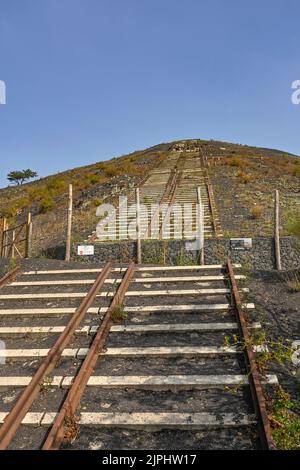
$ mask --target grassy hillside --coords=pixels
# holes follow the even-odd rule
[[[81,240],[94,230],[97,222],[96,213],[96,206],[104,202],[113,202],[122,194],[126,194],[135,186],[142,181],[149,170],[158,164],[165,155],[163,151],[154,151],[150,149],[133,153],[119,158],[115,158],[111,160],[73,169],[19,186],[12,186],[0,190],[0,217],[7,217],[10,226],[23,222],[26,218],[29,211],[33,214],[34,225],[33,236],[33,254],[39,254],[44,250],[61,244],[65,236],[67,198],[69,182],[73,184],[74,201],[73,240]]]
[[[199,148],[202,155],[206,156],[209,164],[208,171],[213,187],[222,228],[225,236],[267,236],[273,234],[274,226],[274,197],[275,189],[280,191],[281,235],[297,235],[300,239],[300,157],[280,150],[254,147],[218,141],[187,140],[174,142],[156,147],[167,152],[177,147],[184,151],[191,152]]]
[[[269,235],[273,234],[274,220],[274,197],[275,189],[279,190],[281,212],[282,234],[300,234],[300,157],[276,150],[226,144],[209,143],[207,152],[214,154],[213,165],[209,167],[209,172],[213,186],[224,235],[252,236]],[[220,147],[227,149],[221,151]]]
[[[34,220],[33,244],[34,254],[39,254],[44,250],[62,244],[65,236],[65,224],[68,184],[72,182],[74,190],[74,213],[73,236],[74,241],[82,240],[94,230],[97,222],[95,207],[103,202],[114,202],[120,194],[129,193],[135,185],[143,181],[150,169],[156,168],[176,147],[188,152],[200,147],[201,153],[206,156],[210,164],[208,169],[212,182],[224,235],[270,235],[273,229],[273,198],[275,189],[280,190],[283,219],[283,233],[300,232],[300,158],[281,151],[213,141],[186,140],[160,144],[146,150],[140,151],[105,162],[101,162],[60,173],[24,185],[5,188],[0,190],[0,217],[8,217],[10,225],[22,222],[30,210],[33,214]]]

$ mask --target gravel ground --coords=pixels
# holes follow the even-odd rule
[[[251,450],[259,448],[256,431],[255,427],[243,428],[225,429],[206,431],[180,431],[168,430],[153,432],[125,430],[119,429],[109,429],[104,431],[99,429],[93,429],[86,427],[81,427],[79,436],[74,443],[63,447],[69,449],[88,449],[92,450],[107,449],[115,450],[140,449],[167,450],[186,449],[210,450],[225,449],[229,450],[240,449],[244,449]]]
[[[248,387],[240,387],[236,389],[167,391],[102,389],[92,388],[87,389],[81,404],[81,410],[94,411],[183,411],[187,412],[204,411],[225,411],[252,412]],[[161,431],[153,432],[116,429],[104,430],[81,427],[78,439],[64,448],[91,448],[125,449],[134,448],[163,449],[171,446],[189,449],[198,448],[255,449],[258,445],[254,428],[220,429],[200,431]],[[243,294],[243,300],[255,301],[256,309],[248,314],[256,321],[260,321],[269,335],[276,340],[281,336],[290,340],[299,339],[300,294],[293,294],[289,292],[281,274],[260,272],[252,274],[243,285],[251,288],[251,295]],[[243,355],[232,356],[224,355],[219,357],[184,357],[122,358],[104,357],[98,361],[94,371],[95,375],[153,375],[245,373]],[[107,347],[167,346],[224,346],[224,337],[235,332],[201,333],[194,331],[185,333],[110,334]],[[175,312],[147,314],[130,313],[124,323],[148,324],[162,323],[235,322],[231,310],[202,313],[185,313]],[[215,295],[204,295],[126,297],[126,306],[230,303],[230,296],[225,294]],[[1,318],[1,326],[53,326],[66,325],[71,315],[56,316],[14,317]],[[12,308],[77,307],[82,299],[24,300],[1,300],[0,307]],[[131,285],[130,290],[153,290],[183,288],[226,287],[224,280],[207,283],[192,282],[179,284],[167,283],[156,283],[149,286],[146,280],[148,273],[138,272],[136,276],[145,278],[145,283]],[[47,348],[54,344],[58,334],[41,335],[22,335],[6,338],[8,347]],[[269,370],[277,374],[282,385],[296,398],[299,385],[299,374],[293,365],[283,368],[273,363]],[[47,387],[33,406],[31,411],[56,410],[67,392]],[[34,432],[28,432],[29,428],[23,425],[14,440],[14,448],[35,448],[45,435],[45,430],[34,428]],[[1,367],[1,375],[32,375],[40,363],[39,359],[10,362]],[[18,292],[87,292],[90,286],[77,285],[69,286],[54,285],[48,288],[36,286],[28,288],[18,288]],[[66,268],[65,263],[52,260],[23,260],[22,270]],[[64,358],[60,360],[54,375],[74,375],[83,361]],[[8,411],[16,401],[22,389],[0,389],[1,410]],[[93,337],[78,334],[67,347],[88,347]],[[61,275],[54,279],[94,279],[97,274],[75,274],[71,275]],[[102,317],[96,314],[88,314],[81,326],[100,324]],[[151,273],[151,277],[185,276],[192,273],[163,271]],[[98,297],[93,306],[108,306],[111,300]],[[31,280],[39,279],[46,280],[52,276],[33,275]],[[0,293],[13,293],[15,288],[6,286]],[[81,263],[69,263],[68,268],[83,268]],[[105,291],[114,291],[114,286],[106,283]],[[119,277],[120,273],[111,273],[111,278]],[[25,276],[20,276],[18,280],[25,280]],[[3,271],[3,261],[0,266]]]
[[[251,317],[255,318],[255,321],[260,321],[266,333],[269,340],[277,343],[282,338],[287,345],[291,346],[292,342],[300,339],[300,292],[296,293],[291,292],[286,283],[286,279],[292,273],[279,273],[275,271],[270,271],[266,272],[258,272],[252,273],[247,282],[251,291],[251,296],[255,303],[256,307]],[[274,361],[269,364],[270,371],[276,373],[280,383],[286,391],[290,393],[293,399],[299,400],[300,372],[300,368],[290,362],[285,362],[283,366]]]

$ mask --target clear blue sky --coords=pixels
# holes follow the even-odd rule
[[[300,78],[300,0],[32,0],[0,0],[0,79],[7,83],[7,104],[0,106],[0,186],[5,184],[8,170],[30,167],[43,175],[101,160],[160,143],[183,138],[210,138],[281,149],[300,154],[300,107],[291,103],[291,83]]]

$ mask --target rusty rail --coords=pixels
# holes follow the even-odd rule
[[[62,353],[79,324],[94,301],[99,290],[103,285],[105,280],[111,269],[111,263],[107,263],[99,274],[91,288],[85,297],[54,345],[50,350],[47,356],[38,369],[14,406],[5,419],[3,424],[0,429],[0,450],[6,449],[12,440],[24,417],[38,395],[42,386],[43,378],[53,371]]]
[[[265,399],[260,379],[260,375],[258,369],[255,359],[254,352],[249,343],[250,336],[238,289],[231,261],[228,258],[227,263],[227,269],[232,291],[235,310],[240,334],[245,343],[244,348],[244,352],[249,380],[250,389],[255,411],[258,421],[258,425],[261,444],[264,450],[275,450],[276,447],[272,437],[270,424],[267,413]]]
[[[0,288],[1,288],[16,277],[19,273],[20,272],[20,268],[19,267],[15,267],[3,276],[0,280]]]
[[[74,421],[74,415],[84,392],[89,379],[92,374],[100,353],[105,344],[112,322],[112,314],[115,308],[121,306],[126,292],[134,273],[135,264],[132,262],[127,269],[125,274],[100,327],[93,341],[77,375],[57,416],[45,442],[42,448],[44,450],[55,450],[59,449],[64,439],[65,433],[67,428],[66,423]]]
[[[208,170],[209,162],[207,157],[208,156],[203,154],[200,150],[199,154],[200,160],[200,166],[202,167],[205,180],[206,180],[206,186],[208,198],[208,200],[211,216],[213,229],[215,236],[218,237],[219,235],[220,224],[217,224],[215,215],[216,211],[215,202],[212,187],[210,181]]]
[[[171,172],[164,190],[163,194],[155,211],[151,218],[150,222],[145,230],[142,235],[142,238],[146,238],[145,237],[147,233],[150,237],[151,235],[151,231],[152,225],[158,214],[158,218],[161,206],[165,200],[166,200],[170,193],[171,187],[172,189],[174,185],[176,180],[176,172],[175,170],[171,170]]]
[[[179,174],[177,171],[176,173],[174,181],[170,191],[171,197],[168,209],[162,222],[160,227],[159,234],[159,239],[162,239],[164,228],[171,213],[173,209],[173,206],[175,201],[177,189],[179,186],[182,177],[182,173],[180,170]]]
[[[145,231],[142,235],[143,239],[147,234],[151,237],[151,231],[152,225],[157,216],[159,217],[161,206],[169,197],[171,194],[171,201],[175,199],[176,189],[178,185],[177,181],[178,179],[178,172],[182,173],[181,170],[182,166],[181,162],[183,161],[184,156],[180,155],[176,162],[175,168],[172,169],[164,190],[163,194],[155,211]],[[163,221],[159,228],[159,238],[161,238],[162,231],[162,227]]]

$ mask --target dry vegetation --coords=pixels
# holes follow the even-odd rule
[[[0,190],[0,218],[7,217],[10,227],[24,221],[28,212],[32,212],[34,220],[33,243],[33,254],[38,255],[44,250],[48,250],[47,256],[52,253],[49,248],[58,246],[63,243],[65,235],[65,225],[68,185],[73,183],[74,206],[73,241],[80,241],[94,230],[97,222],[96,213],[96,207],[105,202],[115,202],[120,194],[126,194],[139,182],[143,180],[149,169],[157,165],[166,153],[158,148],[157,150],[149,150],[138,152],[122,157],[71,170],[16,187],[12,186]]]
[[[119,195],[130,193],[135,185],[141,182],[151,168],[157,168],[179,141],[175,143],[163,144],[125,156],[68,171],[17,187],[10,187],[0,190],[0,217],[8,217],[10,225],[23,222],[29,209],[34,215],[34,254],[39,253],[43,249],[62,244],[65,232],[65,218],[68,184],[72,182],[74,190],[74,218],[73,233],[74,241],[81,241],[94,230],[97,222],[96,207],[104,202],[116,202]],[[273,234],[274,194],[275,189],[280,190],[280,197],[282,221],[282,233],[300,237],[300,158],[279,151],[213,141],[185,141],[185,148],[198,146],[211,163],[208,170],[210,175],[223,231],[226,236],[257,236]]]
[[[213,164],[208,168],[211,177],[222,225],[223,231],[233,236],[260,236],[273,234],[274,209],[274,193],[277,188],[280,194],[282,234],[300,236],[300,158],[295,156],[274,150],[264,149],[232,144],[209,142],[205,150],[208,156],[212,155]],[[221,151],[221,147],[226,147],[226,151]]]

